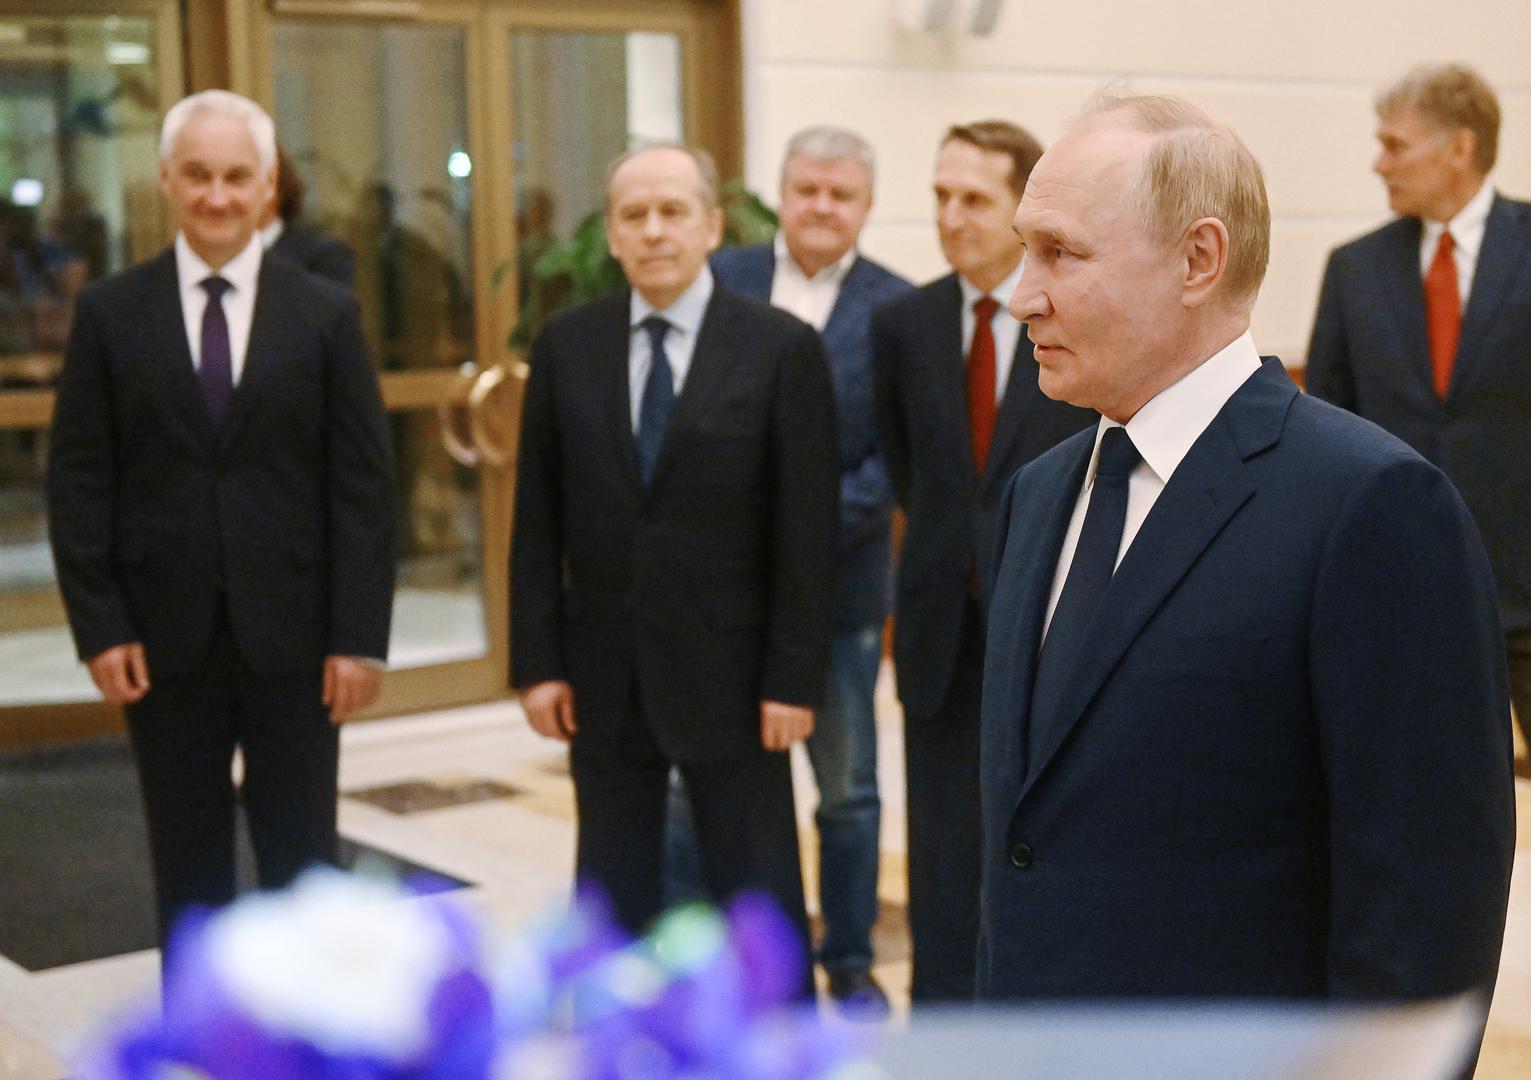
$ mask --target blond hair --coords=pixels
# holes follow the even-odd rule
[[[1083,118],[1119,115],[1130,128],[1158,136],[1144,155],[1126,196],[1137,206],[1145,232],[1159,243],[1175,243],[1196,220],[1214,218],[1222,222],[1229,235],[1228,259],[1219,288],[1228,305],[1247,309],[1254,303],[1269,263],[1271,214],[1260,165],[1238,135],[1186,100],[1169,96],[1122,96],[1103,92],[1088,103]]]
[[[1405,109],[1412,109],[1428,127],[1440,133],[1464,129],[1474,135],[1474,164],[1480,174],[1486,175],[1495,164],[1500,123],[1500,107],[1494,92],[1487,82],[1472,69],[1460,63],[1417,67],[1380,93],[1375,101],[1378,117],[1385,117]]]

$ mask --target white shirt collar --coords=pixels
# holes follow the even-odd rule
[[[260,235],[256,233],[244,248],[215,274],[228,281],[233,291],[252,295],[258,278],[263,249]],[[175,253],[179,281],[183,295],[199,289],[202,281],[215,273],[191,248],[183,233],[178,233],[175,242]]]
[[[268,250],[274,245],[284,232],[285,222],[280,216],[276,216],[269,224],[259,231],[260,238],[264,248]]]
[[[1246,332],[1142,406],[1125,427],[1144,462],[1162,484],[1167,484],[1185,455],[1231,397],[1260,366],[1261,362],[1250,332]],[[1093,484],[1098,459],[1100,439],[1108,428],[1121,425],[1103,416],[1097,430],[1095,447],[1088,469],[1086,486]]]
[[[838,260],[822,268],[811,277],[805,274],[800,266],[790,253],[783,233],[778,230],[773,243],[776,266],[779,272],[783,268],[790,274],[810,284],[840,285],[860,254],[854,244]]]
[[[1429,257],[1433,259],[1442,231],[1450,230],[1454,246],[1459,249],[1475,264],[1485,234],[1487,221],[1493,203],[1494,189],[1485,181],[1476,193],[1449,222],[1424,221],[1424,234],[1422,240],[1422,250],[1429,253]]]
[[[651,314],[659,314],[673,326],[694,337],[698,333],[714,288],[714,278],[705,261],[697,278],[679,297],[666,308],[661,310],[654,308],[635,288],[631,293],[630,316],[630,327],[636,327]]]
[[[1024,268],[1024,256],[1013,270],[997,285],[986,293],[979,289],[964,276],[958,274],[958,279],[963,298],[964,306],[969,312],[979,298],[985,295],[991,296],[998,302],[1000,310],[1006,310],[1010,298],[1014,292]]]

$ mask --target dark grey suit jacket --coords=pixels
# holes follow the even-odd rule
[[[1531,630],[1531,384],[1531,204],[1494,197],[1463,321],[1458,351],[1446,400],[1435,395],[1427,337],[1419,251],[1422,226],[1418,218],[1401,218],[1331,253],[1308,354],[1307,392],[1355,412],[1395,434],[1444,471],[1459,488],[1483,534],[1498,585],[1503,620],[1508,631]]]
[[[153,675],[194,669],[207,646],[222,593],[241,656],[257,672],[307,669],[329,654],[386,657],[394,579],[397,518],[392,446],[376,379],[361,332],[353,294],[275,257],[263,257],[245,365],[224,424],[214,430],[191,359],[181,307],[174,250],[87,287],[80,295],[58,390],[49,467],[50,531],[59,580],[80,657],[85,660],[114,645],[141,640]]]
[[[1072,433],[1097,421],[1096,413],[1047,398],[1039,388],[1031,341],[1021,332],[985,468],[980,475],[972,454],[962,339],[962,293],[955,273],[934,281],[878,309],[872,321],[876,392],[885,459],[898,501],[908,518],[898,569],[895,603],[895,655],[899,694],[907,711],[916,716],[932,716],[945,700],[955,668],[965,613],[973,583],[986,581],[992,556],[995,507],[1005,483],[1016,470]]]
[[[640,694],[642,714],[663,750],[674,760],[700,763],[759,751],[759,702],[767,699],[816,708],[822,697],[830,631],[837,529],[837,465],[831,388],[819,338],[812,328],[778,309],[736,296],[718,284],[709,302],[683,388],[670,417],[650,489],[639,483],[628,386],[629,296],[626,292],[561,313],[548,321],[533,345],[519,457],[511,573],[512,681],[518,688],[555,678],[572,683],[580,739],[614,739]]]

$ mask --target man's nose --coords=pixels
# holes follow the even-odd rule
[[[648,239],[659,239],[662,234],[662,217],[656,209],[646,214],[643,223],[643,236]]]
[[[1023,271],[1008,301],[1007,310],[1017,321],[1028,322],[1037,317],[1045,316],[1051,313],[1050,302],[1036,275],[1023,266]]]

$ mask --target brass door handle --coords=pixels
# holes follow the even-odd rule
[[[464,438],[458,431],[456,406],[465,399],[471,399],[473,389],[481,375],[472,363],[465,363],[459,369],[451,391],[442,397],[436,404],[442,446],[453,460],[466,467],[476,467],[482,463],[483,456],[475,445],[471,422]]]
[[[523,361],[516,360],[508,364],[498,364],[483,372],[475,382],[469,396],[469,425],[475,446],[484,461],[493,466],[504,466],[513,459],[515,450],[513,433],[496,438],[490,419],[492,413],[489,404],[496,391],[505,385],[515,397],[517,406],[529,375],[529,366]]]

